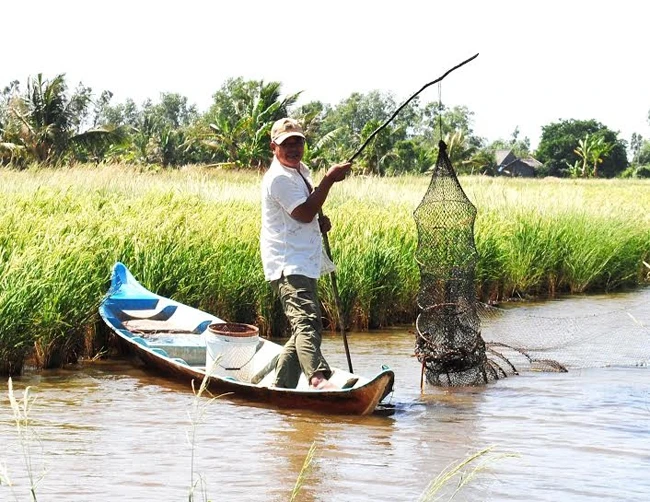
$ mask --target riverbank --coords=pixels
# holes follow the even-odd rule
[[[1,373],[19,372],[28,356],[40,367],[55,367],[96,351],[97,307],[107,289],[111,266],[121,260],[148,289],[231,320],[257,324],[265,335],[279,335],[284,328],[282,312],[263,279],[258,250],[260,173],[193,168],[153,173],[119,165],[19,172],[0,170],[0,293]],[[609,291],[638,286],[649,279],[643,262],[650,263],[650,180],[576,180],[463,177],[460,181],[478,211],[474,234],[480,258],[476,270],[477,294],[485,301],[501,301],[513,298],[547,297],[559,294]],[[334,188],[324,210],[334,223],[330,238],[345,316],[350,329],[363,330],[413,321],[417,313],[415,302],[420,274],[413,258],[418,238],[412,214],[427,189],[429,177],[406,176],[395,178],[352,177]],[[322,279],[322,296],[326,324],[335,329],[338,319],[328,280]]]

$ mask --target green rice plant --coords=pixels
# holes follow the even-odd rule
[[[278,302],[263,277],[259,249],[259,174],[194,167],[154,173],[119,165],[52,170],[0,171],[0,362],[0,373],[19,373],[28,360],[38,367],[56,366],[77,359],[87,349],[97,318],[97,307],[107,289],[111,267],[117,260],[125,263],[145,286],[160,294],[213,313],[228,320],[258,324],[263,336],[284,334],[286,324]],[[480,298],[500,301],[513,296],[542,296],[573,292],[607,291],[648,281],[642,262],[650,260],[650,181],[629,180],[532,180],[461,176],[460,182],[478,210],[474,235],[479,258],[476,268],[476,288]],[[382,178],[357,176],[336,185],[323,210],[334,223],[329,236],[347,326],[358,330],[414,321],[420,272],[414,258],[418,239],[412,214],[425,192],[430,178],[421,176]],[[325,325],[334,330],[340,322],[328,278],[320,280]]]
[[[567,256],[563,263],[564,270],[571,293],[580,293],[591,290],[601,290],[608,291],[638,284],[640,281],[638,263],[643,261],[643,250],[648,248],[649,242],[622,221],[601,220],[594,225],[590,218],[589,224],[575,225],[572,233],[567,239]]]
[[[26,359],[33,351],[35,335],[30,318],[37,300],[39,282],[33,278],[28,278],[19,272],[13,272],[13,266],[7,266],[3,269],[0,279],[0,374],[14,374],[21,373]],[[16,265],[23,260],[12,260],[12,265]]]
[[[413,227],[413,222],[402,218],[386,208],[372,204],[366,208],[360,208],[351,203],[340,207],[337,217],[333,219],[333,230],[331,236],[333,260],[337,263],[341,299],[344,306],[346,320],[349,326],[355,329],[365,329],[382,327],[398,322],[404,322],[413,317],[413,302],[417,284],[417,268],[413,259],[415,247],[414,233],[407,228],[409,224]],[[321,283],[321,297],[334,329],[339,323],[330,282],[322,278]],[[370,226],[366,223],[375,217],[377,226]]]
[[[503,277],[505,294],[510,297],[520,294],[538,294],[544,291],[550,281],[556,283],[551,286],[554,290],[559,280],[557,276],[558,268],[562,260],[562,249],[557,247],[564,242],[563,227],[554,225],[552,220],[537,217],[533,215],[524,215],[514,218],[508,232],[510,237],[501,241],[501,262],[504,267]]]
[[[560,292],[606,291],[637,284],[643,280],[639,268],[640,261],[650,247],[648,183],[633,183],[628,185],[617,180],[594,180],[586,181],[471,179],[471,193],[478,201],[479,210],[476,227],[476,240],[481,260],[477,269],[478,288],[482,297],[496,298],[517,295],[535,296],[554,295]]]

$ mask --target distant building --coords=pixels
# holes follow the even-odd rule
[[[497,175],[516,177],[534,177],[536,174],[536,170],[544,164],[531,157],[523,158],[517,158],[511,150],[497,150],[495,153],[497,169],[496,167]]]

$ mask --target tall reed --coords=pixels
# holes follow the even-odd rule
[[[26,474],[30,484],[29,489],[30,497],[33,502],[37,502],[37,495],[36,490],[39,483],[45,475],[45,469],[44,465],[41,472],[36,472],[36,468],[34,464],[34,457],[32,449],[34,443],[39,443],[38,437],[32,426],[31,410],[36,399],[31,392],[30,387],[25,388],[22,399],[17,399],[14,392],[12,379],[8,378],[8,395],[17,432]],[[4,484],[10,488],[13,497],[17,502],[19,499],[15,487],[8,473],[7,464],[3,462],[0,471],[0,486]]]
[[[146,288],[233,321],[256,323],[264,335],[281,334],[286,325],[279,304],[263,278],[259,252],[259,173],[193,168],[153,173],[119,165],[55,170],[35,170],[20,172],[0,170],[0,373],[19,373],[29,357],[37,367],[58,366],[88,352],[99,303],[107,289],[112,265],[117,261],[125,263]],[[643,262],[650,262],[650,182],[626,180],[535,180],[465,177],[460,182],[478,209],[474,236],[480,256],[476,271],[477,291],[483,299],[500,300],[510,298],[610,290],[642,284],[647,275]],[[334,187],[324,209],[334,223],[330,237],[347,327],[364,330],[414,320],[417,310],[415,303],[420,275],[414,259],[417,236],[412,214],[430,183],[427,177],[406,176],[397,178],[352,177]],[[321,298],[327,326],[335,330],[339,321],[328,279],[321,279]]]
[[[419,498],[419,502],[428,502],[442,499],[442,492],[451,487],[454,481],[456,486],[446,500],[452,500],[460,491],[477,477],[482,472],[486,471],[496,461],[503,458],[512,457],[518,457],[518,454],[508,453],[502,453],[498,454],[492,453],[493,447],[488,447],[477,452],[458,462],[453,463],[438,474],[429,484]]]

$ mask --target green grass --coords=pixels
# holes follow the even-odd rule
[[[258,324],[263,335],[279,335],[285,326],[280,307],[264,281],[259,255],[259,173],[192,168],[154,173],[118,165],[57,170],[33,170],[21,172],[0,170],[0,374],[18,373],[30,356],[37,367],[54,367],[96,350],[97,307],[108,287],[111,267],[118,260],[126,264],[141,283],[156,292],[231,320]],[[531,180],[476,177],[462,177],[461,184],[478,209],[474,235],[480,258],[476,270],[477,293],[484,299],[498,300],[510,298],[612,290],[639,285],[649,279],[643,261],[650,262],[650,182],[629,180]],[[418,239],[412,214],[430,184],[427,177],[406,176],[397,178],[353,177],[334,187],[324,209],[334,223],[329,238],[337,271],[340,294],[348,327],[362,330],[415,320],[416,300],[420,273],[414,259]],[[327,326],[335,330],[338,319],[329,280],[321,279],[321,298]]]

